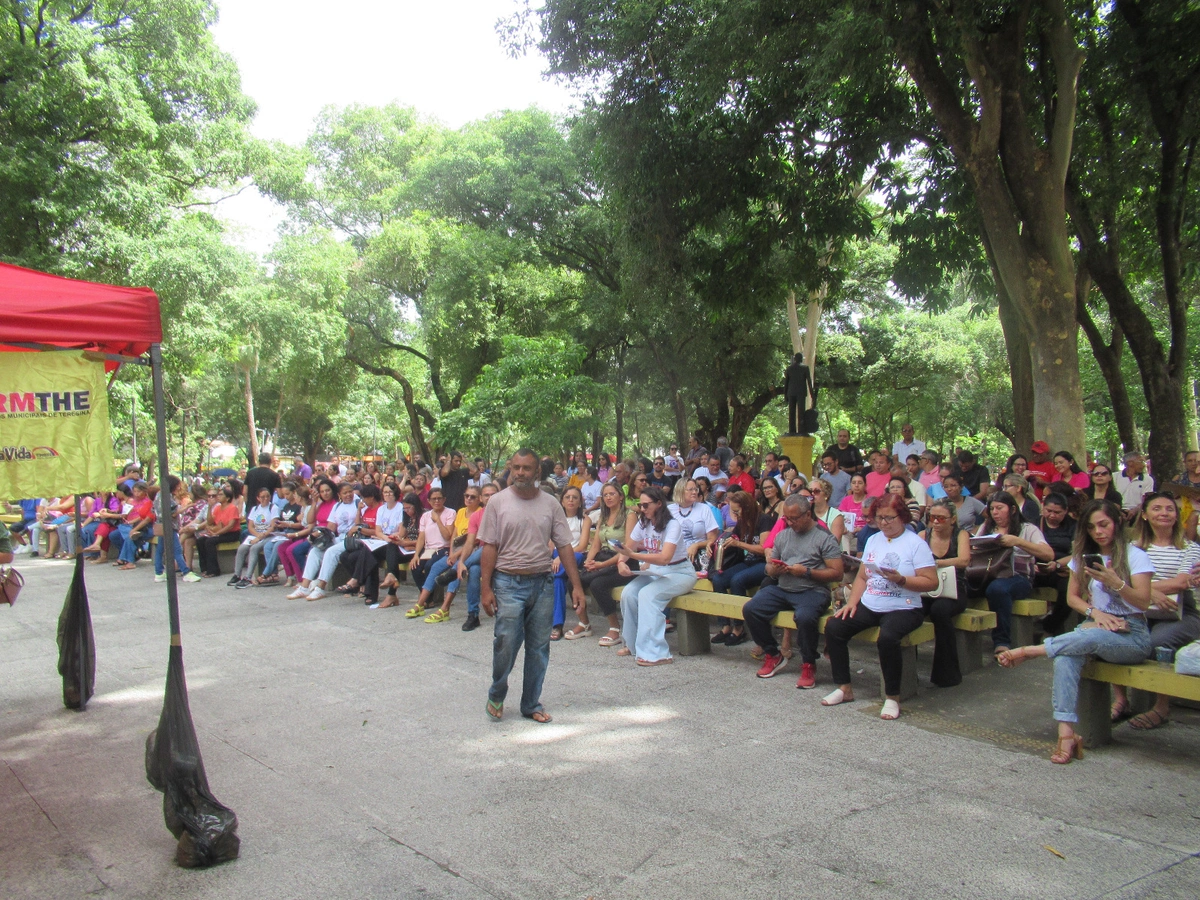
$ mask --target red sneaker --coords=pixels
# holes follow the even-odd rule
[[[803,663],[801,667],[801,672],[797,684],[797,688],[804,689],[810,689],[815,687],[815,665],[810,663]]]
[[[780,654],[771,654],[769,653],[764,656],[763,664],[757,673],[757,677],[762,678],[770,678],[780,670],[786,663],[786,659]]]

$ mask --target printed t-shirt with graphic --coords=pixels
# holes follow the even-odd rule
[[[680,522],[681,536],[685,548],[695,543],[706,540],[709,532],[719,528],[710,506],[704,503],[694,503],[691,507],[684,509],[677,504],[669,504],[668,508],[673,518]]]
[[[918,569],[935,567],[936,561],[928,544],[914,533],[906,529],[897,537],[890,540],[882,531],[873,535],[867,540],[862,557],[864,566],[872,564],[880,568],[890,569],[912,578]],[[879,613],[922,608],[920,592],[905,589],[868,569],[866,589],[860,601],[874,612]]]
[[[650,574],[663,573],[668,567],[687,559],[686,545],[682,538],[682,533],[679,520],[671,518],[663,530],[657,530],[651,522],[639,521],[634,527],[630,536],[631,543],[641,541],[644,554],[659,554],[668,543],[674,545],[674,550],[671,558],[667,564],[651,564],[648,570]]]

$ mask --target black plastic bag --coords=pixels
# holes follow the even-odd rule
[[[57,637],[59,649],[58,673],[63,677],[63,702],[66,707],[83,710],[94,692],[95,674],[95,644],[84,574],[84,558],[80,554],[76,559],[75,570],[58,624]]]
[[[205,867],[237,858],[240,846],[236,814],[213,797],[209,788],[188,703],[181,646],[173,644],[170,649],[164,704],[158,727],[148,735],[146,743],[146,771],[149,782],[164,794],[164,817],[167,828],[178,841],[175,860],[182,868]]]

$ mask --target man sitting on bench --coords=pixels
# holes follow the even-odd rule
[[[791,495],[784,501],[783,516],[789,526],[778,533],[767,561],[767,575],[777,579],[779,584],[763,587],[743,606],[743,617],[753,639],[764,650],[764,661],[756,676],[767,679],[778,672],[786,663],[776,642],[771,622],[776,614],[785,610],[793,611],[798,636],[797,641],[802,663],[797,688],[809,689],[815,687],[815,665],[817,658],[818,626],[819,618],[829,606],[831,597],[830,584],[839,583],[843,575],[843,565],[839,543],[827,529],[817,527],[809,500],[798,495]]]

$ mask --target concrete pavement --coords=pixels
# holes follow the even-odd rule
[[[588,640],[555,643],[543,699],[555,722],[543,727],[518,716],[516,678],[504,722],[492,724],[483,712],[490,671],[490,627],[463,635],[460,603],[447,624],[431,625],[338,596],[317,602],[287,601],[279,587],[236,591],[215,580],[180,585],[184,649],[192,710],[213,793],[240,815],[241,859],[214,869],[187,872],[172,865],[174,842],[162,823],[161,797],[145,780],[142,745],[160,712],[168,641],[164,591],[145,561],[135,573],[88,567],[98,660],[97,695],[82,715],[62,708],[54,630],[71,572],[68,563],[17,558],[28,583],[17,606],[0,616],[0,898],[373,898],[377,897],[620,898],[839,896],[857,898],[1194,898],[1200,891],[1200,716],[1176,709],[1172,725],[1146,735],[1121,727],[1115,743],[1063,768],[1047,762],[1054,732],[1049,709],[1050,665],[1034,661],[1010,673],[989,666],[953,690],[928,688],[929,651],[921,653],[922,692],[896,724],[879,721],[873,647],[854,648],[860,702],[830,710],[818,706],[831,678],[822,660],[816,692],[795,690],[796,662],[770,681],[756,680],[748,644],[646,670]]]

